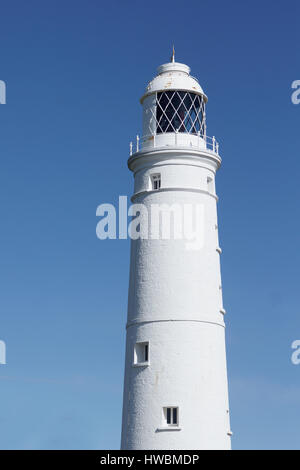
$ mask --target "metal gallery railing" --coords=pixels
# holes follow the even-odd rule
[[[181,147],[204,148],[218,155],[219,155],[219,144],[216,140],[215,136],[211,137],[205,135],[195,134],[189,134],[193,137],[188,143],[183,141],[179,136],[188,135],[184,133],[174,132],[175,133],[170,133],[147,136],[140,137],[137,134],[135,143],[131,141],[130,144],[130,156],[146,147],[155,148],[169,146],[173,145],[177,147]],[[161,135],[167,135],[168,139],[164,142],[161,141]],[[147,142],[147,146],[145,145]]]

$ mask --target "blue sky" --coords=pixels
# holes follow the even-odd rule
[[[224,302],[226,308],[229,385],[234,448],[299,448],[300,386],[300,368],[291,364],[291,342],[300,338],[299,276],[300,256],[298,248],[299,233],[300,107],[291,103],[291,83],[299,78],[300,7],[297,1],[191,1],[187,4],[176,0],[164,2],[72,0],[22,1],[1,1],[0,50],[1,56],[0,79],[7,83],[7,105],[0,105],[0,149],[1,253],[0,338],[7,343],[7,365],[0,365],[0,446],[4,449],[64,449],[119,448],[120,438],[126,311],[129,265],[129,240],[100,241],[95,237],[96,207],[103,202],[117,203],[119,195],[131,195],[132,177],[127,168],[129,142],[141,128],[141,110],[139,99],[147,82],[155,75],[157,66],[169,60],[172,44],[176,44],[176,61],[187,63],[209,97],[207,112],[208,134],[218,136],[223,163],[217,179]]]

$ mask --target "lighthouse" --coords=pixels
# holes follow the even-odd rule
[[[140,101],[143,109],[143,131],[135,146],[131,144],[128,165],[134,176],[134,189],[132,201],[139,209],[141,236],[132,237],[131,244],[129,291],[126,331],[126,348],[121,449],[148,449],[180,450],[189,449],[231,449],[231,443],[225,341],[225,331],[220,264],[221,249],[218,241],[217,196],[215,188],[215,175],[222,162],[216,138],[207,136],[206,123],[206,108],[207,98],[197,79],[192,76],[187,65],[175,62],[174,50],[171,61],[160,66],[156,76],[148,85]],[[179,220],[183,220],[181,229],[194,227],[195,242],[189,237],[174,235]],[[170,236],[161,236],[162,229],[159,225],[169,207]],[[150,217],[154,209],[161,212],[158,218]],[[176,218],[181,207],[182,219]],[[198,223],[194,221],[198,207]]]

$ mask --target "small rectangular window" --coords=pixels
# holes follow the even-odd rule
[[[161,175],[159,174],[155,174],[151,175],[152,188],[153,190],[157,190],[161,188]]]
[[[149,363],[149,342],[139,342],[135,344],[134,351],[134,365],[148,365]]]
[[[178,426],[178,407],[166,407],[162,409],[164,410],[163,411],[164,425],[169,426]]]

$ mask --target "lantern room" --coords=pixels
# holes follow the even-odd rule
[[[192,146],[201,144],[201,148],[206,136],[206,118],[205,107],[207,99],[197,79],[190,75],[190,68],[186,65],[174,61],[159,66],[157,75],[148,85],[145,93],[140,100],[143,107],[143,126],[142,147],[152,146],[155,140],[155,146],[183,145]]]

